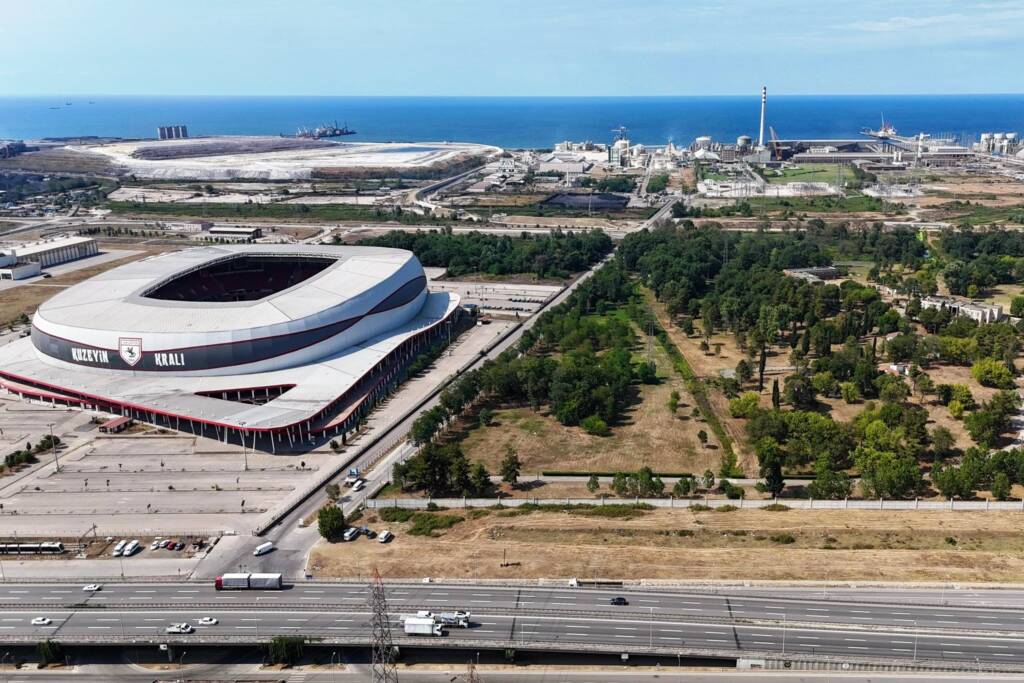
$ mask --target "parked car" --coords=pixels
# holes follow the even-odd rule
[[[355,493],[361,490],[366,487],[366,480],[360,479],[353,484],[352,489]]]
[[[177,551],[181,551],[185,546],[185,544],[184,543],[179,541],[174,544],[173,550]]]
[[[378,538],[378,542],[383,544],[390,542],[394,538],[394,534],[390,530],[385,530],[380,533]]]
[[[355,540],[360,534],[360,529],[357,527],[349,527],[343,534],[343,541],[347,542]]]

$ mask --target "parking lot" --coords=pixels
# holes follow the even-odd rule
[[[321,452],[288,458],[259,453],[243,454],[242,449],[188,435],[150,435],[100,436],[93,428],[87,441],[61,455],[59,472],[51,460],[43,461],[29,472],[0,480],[0,533],[27,536],[52,534],[56,528],[73,535],[97,524],[98,533],[106,535],[175,534],[195,535],[248,534],[263,515],[299,488],[307,487],[327,459],[335,457]]]
[[[514,318],[518,316],[527,317],[533,314],[547,301],[561,291],[561,287],[557,286],[532,284],[450,281],[446,280],[435,280],[430,283],[431,290],[457,293],[462,299],[462,303],[478,306],[481,310],[494,316]]]

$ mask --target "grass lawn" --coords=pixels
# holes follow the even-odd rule
[[[846,197],[754,197],[746,199],[755,210],[772,211],[787,211],[814,213],[840,213],[883,212],[885,208],[885,203],[876,198],[863,195],[853,195]]]

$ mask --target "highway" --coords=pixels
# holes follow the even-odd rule
[[[845,659],[883,659],[891,661],[968,662],[1004,667],[1024,666],[1024,617],[1019,610],[988,607],[931,606],[916,604],[913,592],[890,591],[888,603],[799,597],[637,590],[419,584],[389,584],[387,591],[396,641],[431,646],[547,648],[585,652],[589,651],[736,656],[830,656]],[[365,585],[338,583],[302,583],[281,591],[216,591],[207,583],[108,584],[93,594],[76,584],[0,584],[0,641],[34,641],[43,635],[67,642],[153,640],[221,642],[251,642],[282,634],[313,636],[330,643],[366,643],[370,633]],[[449,630],[446,638],[406,638],[401,630],[401,616],[422,609],[438,612],[457,609],[472,611],[471,628]],[[186,620],[196,626],[195,634],[167,637],[164,631],[168,623]],[[201,617],[216,617],[217,625],[197,626]],[[611,597],[624,596],[630,604],[613,607]],[[49,617],[51,624],[32,626],[34,617]]]

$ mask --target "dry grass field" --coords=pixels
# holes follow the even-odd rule
[[[383,523],[372,510],[363,520],[375,529],[390,528],[398,537],[386,546],[362,539],[353,543],[317,546],[310,557],[310,567],[317,576],[367,576],[376,566],[384,577],[510,578],[571,577],[626,579],[877,580],[924,581],[1024,581],[1024,538],[1019,534],[1020,513],[888,511],[771,511],[748,510],[693,512],[681,510],[631,511],[627,517],[617,518],[589,515],[585,511],[528,513],[504,510],[446,511],[432,514],[457,516],[464,520],[431,537],[407,535],[410,523]],[[512,566],[501,567],[503,552]]]
[[[470,460],[482,460],[491,472],[497,472],[509,444],[516,450],[523,465],[524,476],[547,470],[590,472],[634,471],[645,465],[659,472],[701,472],[709,468],[717,471],[720,453],[715,447],[702,448],[697,438],[697,432],[703,429],[713,436],[705,422],[689,417],[693,403],[680,376],[671,368],[667,355],[660,347],[654,346],[654,355],[661,383],[656,385],[638,385],[638,400],[627,410],[624,422],[613,426],[611,436],[602,437],[586,434],[580,427],[565,427],[545,411],[535,412],[528,407],[496,410],[494,424],[469,430],[461,445]],[[672,390],[680,391],[680,406],[674,416],[667,406]]]

